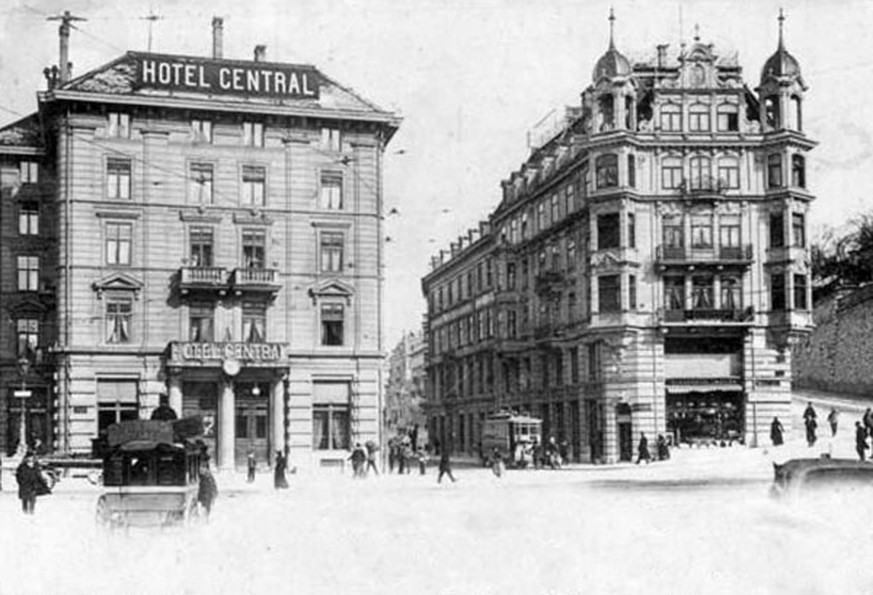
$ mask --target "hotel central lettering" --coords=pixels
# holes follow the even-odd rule
[[[279,97],[316,99],[319,95],[318,74],[314,69],[303,67],[288,67],[276,65],[229,64],[225,62],[143,58],[137,61],[137,82],[139,87],[210,93]]]
[[[243,363],[281,363],[286,359],[285,346],[277,343],[239,343],[235,342],[223,343],[175,342],[171,344],[170,360],[177,363],[200,361],[208,361],[237,360]]]

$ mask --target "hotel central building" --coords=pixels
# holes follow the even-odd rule
[[[222,56],[223,22],[214,20],[212,58],[130,52],[78,78],[70,77],[65,53],[68,23],[61,25],[61,69],[47,70],[49,90],[39,93],[39,112],[0,130],[2,185],[2,309],[10,324],[1,326],[4,452],[15,451],[23,403],[30,443],[65,454],[85,454],[110,424],[127,419],[148,418],[164,392],[179,416],[202,415],[206,425],[206,440],[220,468],[239,466],[250,449],[265,463],[279,450],[288,452],[292,466],[342,466],[354,441],[379,440],[382,375],[382,154],[400,121],[311,66],[266,61],[263,47],[256,48],[253,60],[229,60]],[[13,396],[22,385],[34,394],[27,400]]]

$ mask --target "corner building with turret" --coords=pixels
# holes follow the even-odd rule
[[[0,340],[0,389],[2,396],[0,444],[7,454],[16,450],[23,405],[28,445],[67,455],[86,455],[112,422],[149,418],[164,393],[178,416],[202,416],[211,458],[222,470],[245,464],[249,450],[265,465],[281,450],[297,468],[343,466],[355,441],[379,440],[384,351],[382,321],[382,154],[401,121],[309,65],[267,62],[263,46],[256,48],[254,59],[236,60],[222,56],[223,21],[213,22],[213,54],[206,57],[130,52],[75,78],[67,67],[48,69],[49,89],[38,94],[38,112],[0,129],[0,183],[2,190],[0,277],[2,281]],[[34,393],[28,400],[15,398],[22,386]],[[61,65],[67,66],[63,24]]]
[[[755,89],[744,82],[737,57],[696,39],[676,52],[660,45],[648,60],[632,63],[617,48],[612,38],[577,106],[568,108],[562,123],[533,147],[528,160],[503,183],[503,199],[487,220],[432,259],[432,269],[421,282],[428,305],[428,412],[431,434],[461,452],[476,455],[485,416],[501,408],[526,412],[543,419],[543,435],[565,443],[571,461],[608,463],[632,460],[642,432],[652,443],[660,433],[677,443],[769,443],[769,427],[775,416],[790,431],[791,344],[811,330],[811,300],[807,213],[812,198],[807,181],[807,153],[816,145],[803,131],[802,109],[806,88],[798,61],[785,49],[781,17],[777,50],[765,63]]]

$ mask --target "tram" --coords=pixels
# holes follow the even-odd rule
[[[533,459],[533,448],[536,443],[542,444],[542,437],[541,432],[542,420],[524,415],[515,414],[510,412],[500,412],[488,416],[484,421],[482,432],[482,456],[484,465],[490,465],[495,451],[499,453],[508,467],[525,468]]]

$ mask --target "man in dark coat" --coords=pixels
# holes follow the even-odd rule
[[[867,431],[860,421],[856,421],[856,451],[861,462],[865,461],[866,454],[865,452],[869,447],[867,440]]]
[[[817,424],[815,412],[813,411],[811,416],[808,416],[806,412],[804,414],[804,421],[806,429],[806,437],[809,447],[812,447],[815,443],[817,439],[816,432]],[[807,410],[811,410],[811,404]]]
[[[366,453],[360,443],[356,443],[349,458],[351,460],[353,468],[353,478],[363,478],[365,473],[365,466],[367,457]]]
[[[838,412],[836,408],[832,407],[827,417],[828,422],[832,433],[832,437],[836,435],[838,427]]]
[[[774,417],[774,418],[771,424],[770,433],[771,441],[774,446],[781,446],[783,443],[783,433],[784,429],[778,417]]]
[[[212,505],[218,494],[218,489],[214,477],[209,470],[208,464],[202,464],[200,470],[200,474],[198,492],[198,501],[203,508],[207,521],[210,516]]]
[[[35,455],[31,452],[28,452],[16,471],[16,477],[18,484],[18,492],[22,505],[22,511],[26,514],[34,514],[35,510],[35,504],[37,496],[49,494],[50,490],[43,477],[36,461]]]
[[[377,477],[379,473],[377,463],[377,454],[379,447],[374,441],[368,440],[365,444],[367,455],[367,462],[365,472],[366,475],[371,468]]]
[[[274,489],[284,489],[289,487],[285,474],[287,464],[287,460],[281,451],[276,451],[274,466]]]
[[[441,454],[439,464],[439,468],[438,483],[441,483],[442,476],[447,474],[454,484],[456,480],[452,474],[451,465],[448,447],[444,447]]]
[[[152,420],[173,421],[177,419],[177,415],[175,411],[169,404],[168,394],[161,394],[159,398],[159,406],[152,412],[151,417]]]
[[[648,447],[648,441],[644,433],[641,432],[641,436],[638,445],[638,459],[636,464],[638,464],[645,459],[647,466],[651,461],[651,456]]]

